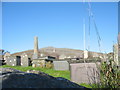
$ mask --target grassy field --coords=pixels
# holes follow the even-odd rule
[[[16,69],[21,71],[25,71],[26,72],[28,70],[35,70],[43,72],[55,77],[62,77],[67,79],[70,80],[70,71],[57,71],[52,69],[44,68],[36,67],[34,68],[30,66],[28,67],[14,66],[3,65],[2,67],[5,68],[3,67],[8,67]]]
[[[0,66],[1,67],[5,68],[6,67],[12,68],[22,71],[26,72],[28,70],[35,70],[43,72],[55,77],[62,77],[67,79],[70,80],[70,71],[58,71],[51,69],[45,68],[35,67],[35,68],[30,66],[28,67],[14,66],[2,65],[4,66]],[[84,86],[88,88],[93,88],[89,85],[84,83],[79,85]]]

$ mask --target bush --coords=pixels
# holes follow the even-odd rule
[[[120,88],[120,72],[119,68],[115,63],[113,60],[109,60],[108,62],[106,61],[101,63],[100,74],[100,87],[103,88]]]

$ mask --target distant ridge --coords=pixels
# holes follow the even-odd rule
[[[48,56],[52,56],[57,57],[63,55],[65,55],[67,57],[73,57],[71,58],[76,57],[83,57],[83,50],[74,49],[66,48],[58,48],[50,46],[51,47],[47,47],[41,48],[39,50],[39,56],[42,52],[43,55]],[[11,55],[20,56],[21,56],[22,53],[24,53],[28,54],[29,57],[32,57],[33,53],[33,50],[27,50],[25,51],[19,52],[11,54]],[[89,54],[93,56],[93,55],[96,56],[101,55],[99,56],[103,55],[103,53],[93,52],[89,51]]]

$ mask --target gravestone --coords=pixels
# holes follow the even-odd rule
[[[6,59],[6,64],[12,66],[20,66],[21,64],[21,57],[19,56],[7,56]]]
[[[11,55],[10,52],[5,52],[4,56],[4,60],[6,60],[6,57]]]
[[[84,52],[84,58],[87,59],[88,57],[88,51],[86,49]]]
[[[74,64],[70,64],[71,79],[72,81],[80,84],[81,83],[88,83],[86,84],[98,83],[99,81],[99,72],[95,63],[76,63]]]
[[[59,56],[59,59],[65,59],[67,57],[63,54]]]
[[[26,53],[23,53],[21,56],[21,66],[26,67],[30,66],[30,59]]]
[[[53,61],[54,70],[69,70],[69,65],[68,61]]]
[[[114,54],[114,60],[117,65],[118,65],[118,44],[114,44],[113,48]]]
[[[39,67],[44,68],[45,66],[46,61],[41,59],[36,59],[32,60],[32,67]]]
[[[118,56],[119,66],[120,64],[120,31],[118,34]]]

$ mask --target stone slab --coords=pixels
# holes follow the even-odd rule
[[[23,53],[21,56],[21,66],[26,67],[30,66],[30,59],[26,53]]]
[[[21,65],[21,57],[19,56],[10,56],[6,57],[6,64],[12,66],[16,66]]]
[[[70,68],[71,78],[72,81],[78,83],[88,83],[86,84],[98,83],[99,81],[99,72],[95,63],[78,63],[74,64],[70,64]]]
[[[54,69],[55,70],[69,70],[69,65],[68,61],[53,61]]]
[[[43,67],[41,68],[45,67],[45,65],[46,61],[44,60],[39,59],[36,59],[32,60],[32,67]]]

